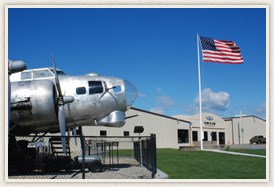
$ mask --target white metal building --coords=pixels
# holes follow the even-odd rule
[[[250,139],[254,136],[261,135],[265,137],[266,137],[266,120],[265,120],[253,115],[249,116],[235,117],[232,117],[224,118],[226,125],[226,130],[227,136],[226,134],[227,140],[227,144],[248,144]]]
[[[172,117],[151,112],[136,108],[131,108],[126,112],[126,116],[133,116],[137,115],[139,116],[127,119],[126,124],[122,127],[118,128],[101,126],[83,127],[83,132],[85,136],[139,136],[139,134],[134,132],[134,126],[143,126],[144,130],[140,135],[143,136],[150,136],[151,133],[156,134],[157,148],[177,148],[198,145],[200,145],[201,138],[199,122],[199,113],[192,116],[188,116],[180,115]],[[204,134],[203,145],[206,146],[226,145],[235,144],[247,144],[252,136],[259,135],[266,136],[266,121],[255,116],[243,116],[240,123],[240,117],[236,117],[222,118],[216,114],[208,113],[203,113],[203,136]]]
[[[126,112],[126,116],[132,116],[137,115],[139,116],[127,119],[126,124],[122,127],[118,128],[112,127],[97,126],[89,127],[83,127],[83,132],[85,136],[139,136],[139,134],[134,132],[134,126],[143,126],[144,130],[140,135],[143,136],[150,136],[150,134],[156,134],[156,140],[157,148],[177,148],[180,146],[190,146],[190,140],[189,142],[190,133],[189,135],[190,122],[188,121],[182,120],[168,116],[163,115],[143,110],[135,108],[132,108]],[[182,134],[178,140],[178,132]]]
[[[224,120],[220,117],[214,114],[210,113],[204,113],[202,114],[202,118],[203,124],[202,122],[203,136],[203,145],[207,146],[214,145],[222,145],[227,144],[226,137],[226,125]],[[174,117],[178,117],[176,118],[187,120],[191,122],[191,145],[200,145],[201,138],[200,129],[200,118],[199,114],[196,114],[192,116],[187,116],[179,115]]]

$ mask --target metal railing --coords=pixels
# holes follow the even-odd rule
[[[156,154],[156,135],[152,133],[149,139],[139,139],[139,141],[135,141],[134,144],[134,156],[135,158],[141,165],[145,167],[152,172],[152,178],[154,178],[157,171]]]
[[[106,137],[83,136],[82,142],[80,136],[66,137],[67,149],[65,155],[63,152],[61,140],[61,136],[43,136],[40,138],[35,140],[34,136],[20,136],[10,138],[9,143],[8,170],[8,175],[9,179],[63,179],[69,178],[82,179],[86,178],[99,179],[127,179],[154,178],[157,170],[156,159],[156,138],[154,134],[150,136],[120,137]]]

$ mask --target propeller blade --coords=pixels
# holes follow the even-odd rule
[[[60,85],[59,79],[57,74],[55,60],[54,56],[52,56],[52,61],[54,69],[55,81],[56,87],[58,92],[59,98],[60,96],[62,103],[63,101],[63,97]]]
[[[72,134],[74,137],[76,147],[77,145],[77,140],[76,135],[77,137],[76,126],[74,129],[73,127]]]
[[[65,135],[66,131],[65,117],[64,106],[64,105],[61,105],[59,109],[59,112],[58,117],[60,130],[61,136],[62,145],[63,153],[66,154],[66,136],[65,138],[66,134]]]
[[[70,138],[70,129],[68,127],[68,131],[67,134]]]

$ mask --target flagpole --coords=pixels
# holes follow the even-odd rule
[[[240,127],[239,132],[240,130],[239,134],[240,133],[242,137],[242,145],[243,143],[243,134],[241,134],[241,130],[243,126],[242,123],[242,111],[240,111]],[[239,142],[241,142],[240,140]]]
[[[202,151],[203,149],[203,136],[204,138],[203,134],[202,121],[202,103],[201,88],[201,82],[200,67],[200,62],[199,47],[199,36],[197,33],[197,46],[198,62],[198,73],[199,89],[199,114],[200,118],[199,122],[200,130],[200,145]]]

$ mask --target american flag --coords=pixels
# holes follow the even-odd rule
[[[240,48],[232,41],[218,40],[210,38],[204,37],[200,37],[201,45],[202,46],[203,60],[205,62],[214,62],[226,64],[242,64],[243,62],[243,58],[241,54]]]

